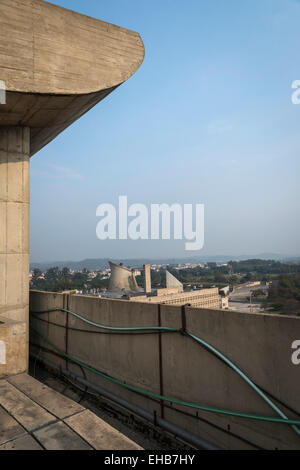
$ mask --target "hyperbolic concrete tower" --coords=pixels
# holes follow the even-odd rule
[[[0,0],[0,85],[1,89],[0,110],[0,317],[28,325],[29,281],[28,277],[29,265],[29,159],[65,129],[129,78],[140,66],[144,57],[144,48],[141,38],[137,33],[79,14],[40,0]],[[22,357],[27,355],[23,347]]]
[[[122,265],[118,265],[110,261],[109,263],[111,270],[111,274],[109,286],[109,292],[136,292],[140,291],[139,287],[138,287],[134,273],[128,268]]]

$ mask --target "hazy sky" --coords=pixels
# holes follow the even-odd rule
[[[299,226],[300,107],[291,103],[291,83],[300,78],[300,2],[292,0],[59,0],[51,2],[141,33],[146,49],[145,61],[133,77],[31,159],[31,261],[74,260],[103,257],[119,258],[251,254],[270,252],[300,255]],[[118,195],[127,195],[130,203],[205,203],[205,246],[201,252],[185,252],[185,241],[99,241],[96,236],[96,207],[102,203],[117,204]]]

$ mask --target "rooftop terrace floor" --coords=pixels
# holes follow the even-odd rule
[[[0,450],[142,450],[142,448],[86,408],[26,374],[23,374],[0,380]]]

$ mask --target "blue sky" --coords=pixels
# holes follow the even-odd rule
[[[292,0],[57,0],[52,3],[140,32],[147,52],[143,65],[133,77],[31,159],[31,261],[78,260],[85,258],[124,258],[256,254],[267,252],[300,255],[299,231],[300,227],[299,198],[300,107],[291,103],[292,82],[300,78],[300,1]],[[102,203],[117,204],[118,195],[127,195],[130,203],[205,203],[205,247],[199,253],[185,252],[185,241],[99,241],[96,236],[96,207]]]

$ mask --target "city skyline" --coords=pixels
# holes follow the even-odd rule
[[[85,2],[58,0],[52,3],[141,32],[146,50],[145,60],[137,74],[41,152],[31,160],[31,258],[33,262],[93,258],[187,257],[183,240],[116,240],[100,241],[96,236],[96,208],[103,203],[115,204],[120,195],[127,195],[129,202],[149,205],[157,203],[205,204],[205,244],[198,256],[234,255],[270,252],[293,256],[300,254],[298,235],[300,227],[298,194],[299,146],[297,135],[300,118],[300,107],[292,104],[292,83],[300,77],[297,55],[297,43],[299,39],[300,3],[293,0],[262,0],[254,5],[251,1],[207,2],[191,1],[189,9],[180,1],[152,2],[146,5],[133,0],[124,4],[119,0],[101,2],[90,0]]]

